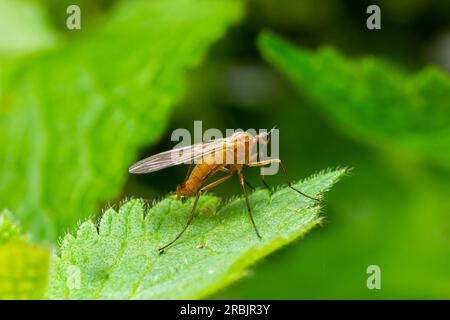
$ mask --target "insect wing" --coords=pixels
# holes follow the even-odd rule
[[[215,153],[222,150],[229,145],[228,140],[226,139],[218,139],[212,141],[204,142],[184,147],[174,149],[157,154],[142,160],[136,163],[129,168],[129,173],[140,174],[153,172],[173,166],[185,163],[185,164],[201,162],[204,157]]]

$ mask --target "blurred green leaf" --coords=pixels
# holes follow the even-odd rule
[[[7,243],[5,242],[21,239],[21,235],[20,228],[18,224],[14,222],[10,212],[6,210],[3,210],[0,214],[0,244]]]
[[[223,35],[227,27],[242,15],[242,3],[235,1],[211,1],[177,0],[173,1],[125,1],[111,10],[97,30],[80,36],[54,49],[21,61],[12,62],[0,73],[0,151],[0,197],[2,205],[13,210],[24,226],[36,239],[48,241],[56,239],[64,230],[74,225],[77,220],[95,212],[98,204],[116,196],[126,177],[128,165],[134,161],[139,148],[155,141],[164,129],[171,109],[183,92],[182,72],[198,64],[211,43]]]
[[[247,267],[278,248],[295,240],[321,221],[319,214],[320,208],[313,200],[308,199],[285,187],[270,195],[267,190],[260,190],[252,194],[249,199],[253,208],[255,220],[261,232],[262,240],[257,238],[247,215],[244,198],[236,198],[217,210],[219,199],[212,196],[201,197],[197,215],[185,235],[161,256],[156,249],[173,239],[183,226],[192,207],[194,198],[184,203],[171,196],[156,204],[145,214],[142,203],[138,200],[131,200],[122,205],[118,213],[112,209],[106,211],[100,222],[99,231],[91,221],[81,224],[76,236],[67,235],[62,244],[60,255],[53,258],[48,293],[48,297],[54,299],[170,299],[202,297],[245,275]],[[345,169],[320,173],[295,186],[314,196],[318,196],[325,192],[345,174]]]
[[[32,50],[46,48],[56,43],[56,36],[48,25],[46,20],[45,11],[36,3],[30,1],[14,0],[0,0],[0,57],[3,56],[13,55],[30,52]]]
[[[406,74],[376,58],[366,58],[358,61],[346,59],[334,49],[327,47],[315,53],[294,46],[271,33],[263,33],[259,39],[259,46],[264,57],[289,77],[301,91],[311,96],[332,120],[341,128],[357,140],[363,140],[391,152],[402,152],[426,158],[444,165],[450,167],[450,113],[450,77],[439,69],[430,66],[416,74]]]
[[[50,250],[32,245],[25,241],[25,237],[20,232],[20,226],[14,222],[9,212],[3,211],[0,215],[0,299],[41,299],[43,296],[47,281],[50,254]]]

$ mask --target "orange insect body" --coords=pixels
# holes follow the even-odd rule
[[[197,193],[201,186],[204,181],[215,173],[222,165],[218,164],[213,164],[203,163],[195,166],[188,178],[185,182],[177,186],[176,192],[177,196],[182,197],[189,197],[193,196]]]
[[[229,170],[233,172],[236,170],[241,171],[243,165],[238,163],[238,159],[245,159],[245,164],[249,163],[250,155],[250,151],[255,143],[257,142],[257,138],[248,133],[242,132],[237,132],[231,137],[229,142],[224,142],[222,150],[218,150],[214,154],[203,157],[201,163],[197,164],[192,171],[184,183],[177,186],[176,193],[178,197],[189,197],[193,196],[198,192],[205,180],[213,175],[220,170],[227,171]],[[227,159],[233,159],[232,163],[228,163]],[[226,169],[226,165],[230,165],[230,169]]]

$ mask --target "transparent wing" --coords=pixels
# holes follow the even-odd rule
[[[173,166],[185,163],[198,163],[204,157],[224,149],[222,148],[230,146],[229,139],[225,138],[196,144],[167,151],[151,156],[136,163],[129,168],[129,173],[140,174],[153,172]]]

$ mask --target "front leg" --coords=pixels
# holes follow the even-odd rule
[[[257,162],[249,163],[247,165],[250,167],[258,167],[268,165],[274,163],[279,163],[282,169],[283,174],[288,187],[292,189],[305,197],[316,201],[320,201],[319,199],[315,198],[304,193],[292,186],[292,184],[287,174],[286,168],[284,166],[283,162],[279,159],[269,159],[261,161]]]

